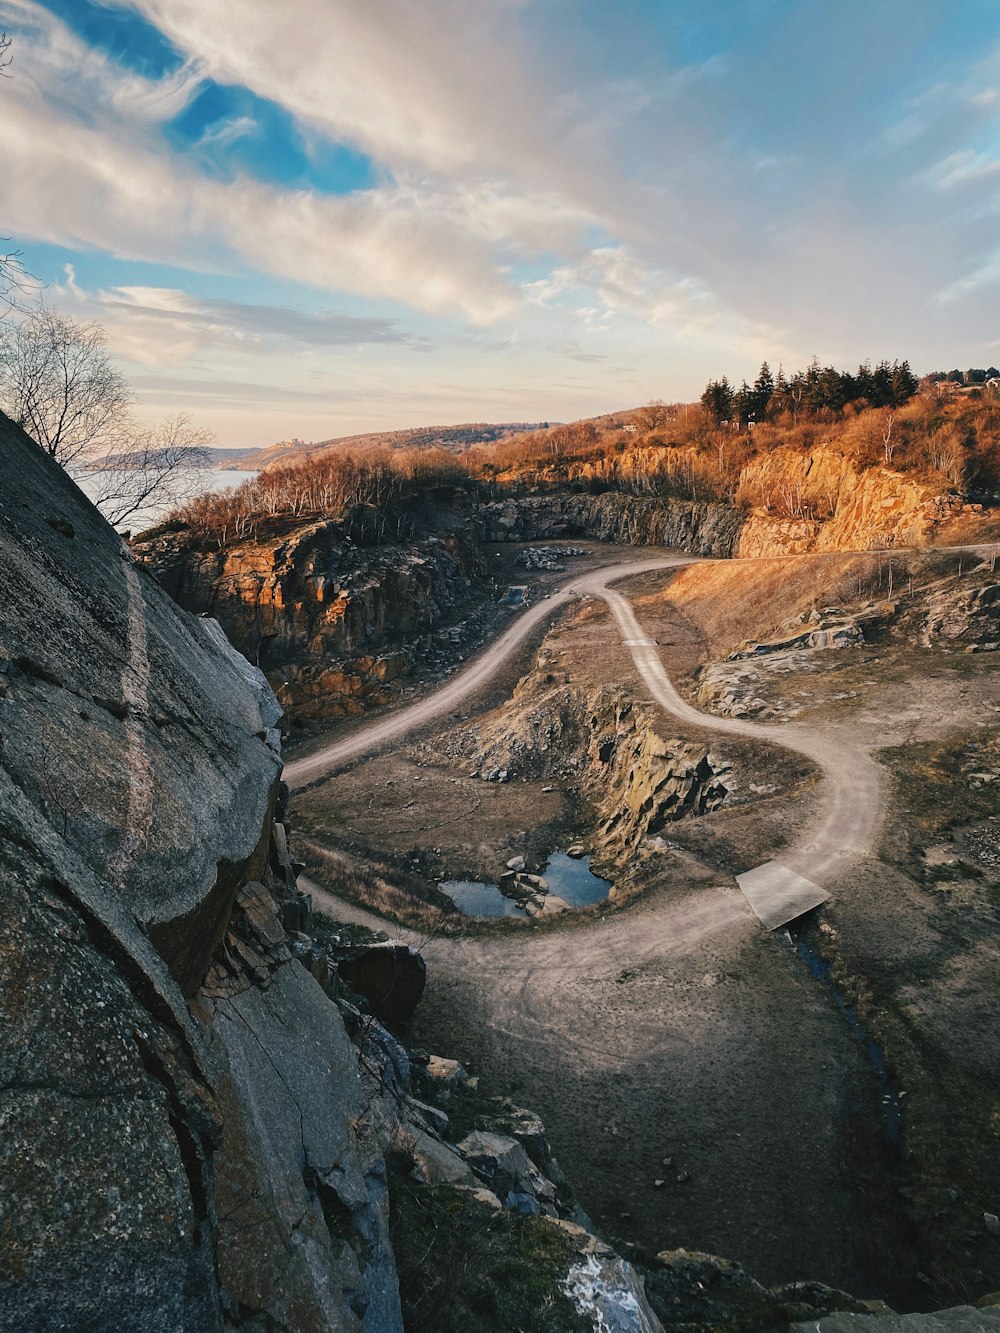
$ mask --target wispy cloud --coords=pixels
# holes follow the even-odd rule
[[[216,148],[225,148],[242,138],[254,135],[260,129],[257,123],[251,116],[238,116],[215,124],[206,129],[197,142],[198,147],[212,146]]]
[[[585,363],[595,363],[604,362],[610,359],[608,353],[596,352],[589,352],[583,349],[577,340],[569,339],[561,343],[553,344],[551,350],[561,357]]]
[[[428,340],[403,330],[394,319],[329,312],[307,313],[289,308],[194,296],[181,290],[140,286],[123,286],[90,292],[79,286],[73,266],[67,265],[65,282],[51,287],[48,298],[86,318],[98,318],[110,331],[120,355],[140,364],[162,366],[182,364],[212,349],[269,350],[282,343],[319,349],[394,344],[420,351],[429,350]]]

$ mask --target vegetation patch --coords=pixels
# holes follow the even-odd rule
[[[489,1212],[449,1186],[421,1186],[392,1174],[390,1178],[390,1228],[399,1279],[404,1325],[412,1333],[466,1333],[471,1329],[500,1333],[574,1333],[592,1329],[591,1321],[580,1316],[560,1286],[576,1257],[567,1238],[548,1221],[507,1211]]]
[[[301,835],[295,844],[303,857],[308,872],[320,883],[339,896],[384,916],[430,933],[439,933],[466,920],[446,895],[415,880],[402,887],[387,878],[388,870],[367,863],[359,864],[344,854],[325,847]]]
[[[878,751],[875,758],[894,775],[897,800],[908,832],[909,852],[919,852],[954,828],[1000,814],[1000,775],[1000,748],[1000,736],[976,742],[958,736],[945,741],[915,742]]]

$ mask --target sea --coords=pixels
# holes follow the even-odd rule
[[[207,468],[197,473],[197,483],[191,495],[201,494],[234,488],[255,474],[252,472]],[[160,522],[174,506],[174,501],[158,505],[151,505],[133,515],[118,527],[138,534]],[[91,501],[95,498],[96,487],[94,479],[85,476],[73,478]]]

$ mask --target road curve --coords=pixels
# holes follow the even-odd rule
[[[661,556],[607,566],[565,581],[555,593],[541,600],[524,613],[476,659],[453,679],[432,695],[342,740],[333,742],[312,754],[286,765],[284,779],[292,789],[300,788],[318,780],[350,761],[390,741],[394,741],[450,710],[485,684],[542,621],[572,601],[582,592],[599,592],[606,582],[659,569],[677,567],[699,560],[694,556]]]
[[[807,755],[824,771],[826,778],[820,818],[792,847],[781,850],[781,864],[824,887],[869,851],[881,817],[880,768],[866,754],[819,731],[788,724],[763,724],[704,714],[681,698],[664,669],[655,645],[646,638],[628,601],[620,594],[603,587],[596,590],[610,607],[638,671],[658,705],[680,720],[721,733],[750,737]]]
[[[807,755],[824,771],[825,779],[820,818],[790,847],[781,850],[781,864],[825,888],[868,852],[879,823],[882,807],[879,768],[866,754],[826,734],[796,725],[762,724],[701,713],[680,696],[664,669],[656,645],[645,634],[626,598],[606,585],[628,577],[692,563],[698,556],[662,556],[605,566],[567,580],[553,595],[535,604],[519,618],[467,668],[431,696],[287,766],[283,776],[293,790],[315,782],[350,761],[404,735],[447,712],[481,688],[544,619],[579,596],[598,596],[608,604],[640,676],[658,705],[681,721],[720,733],[748,737]]]

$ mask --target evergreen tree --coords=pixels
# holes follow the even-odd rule
[[[700,400],[703,407],[712,419],[715,425],[719,426],[731,419],[733,411],[734,392],[725,374],[720,381],[710,380]]]
[[[891,381],[892,406],[899,407],[909,400],[917,390],[918,382],[910,367],[908,359],[899,363],[893,362]],[[982,375],[985,379],[985,371]]]
[[[753,400],[753,391],[744,379],[739,390],[734,394],[734,409],[741,428],[747,425],[754,413]]]
[[[780,364],[774,383],[774,388],[770,403],[770,415],[775,418],[792,409],[793,405],[790,390],[790,385]]]
[[[764,362],[761,367],[759,373],[752,390],[752,401],[751,410],[756,421],[762,421],[766,419],[768,409],[774,390],[774,380],[768,363]]]
[[[872,374],[871,390],[868,396],[872,406],[876,408],[891,406],[893,402],[892,369],[887,361],[883,360],[879,362]]]

